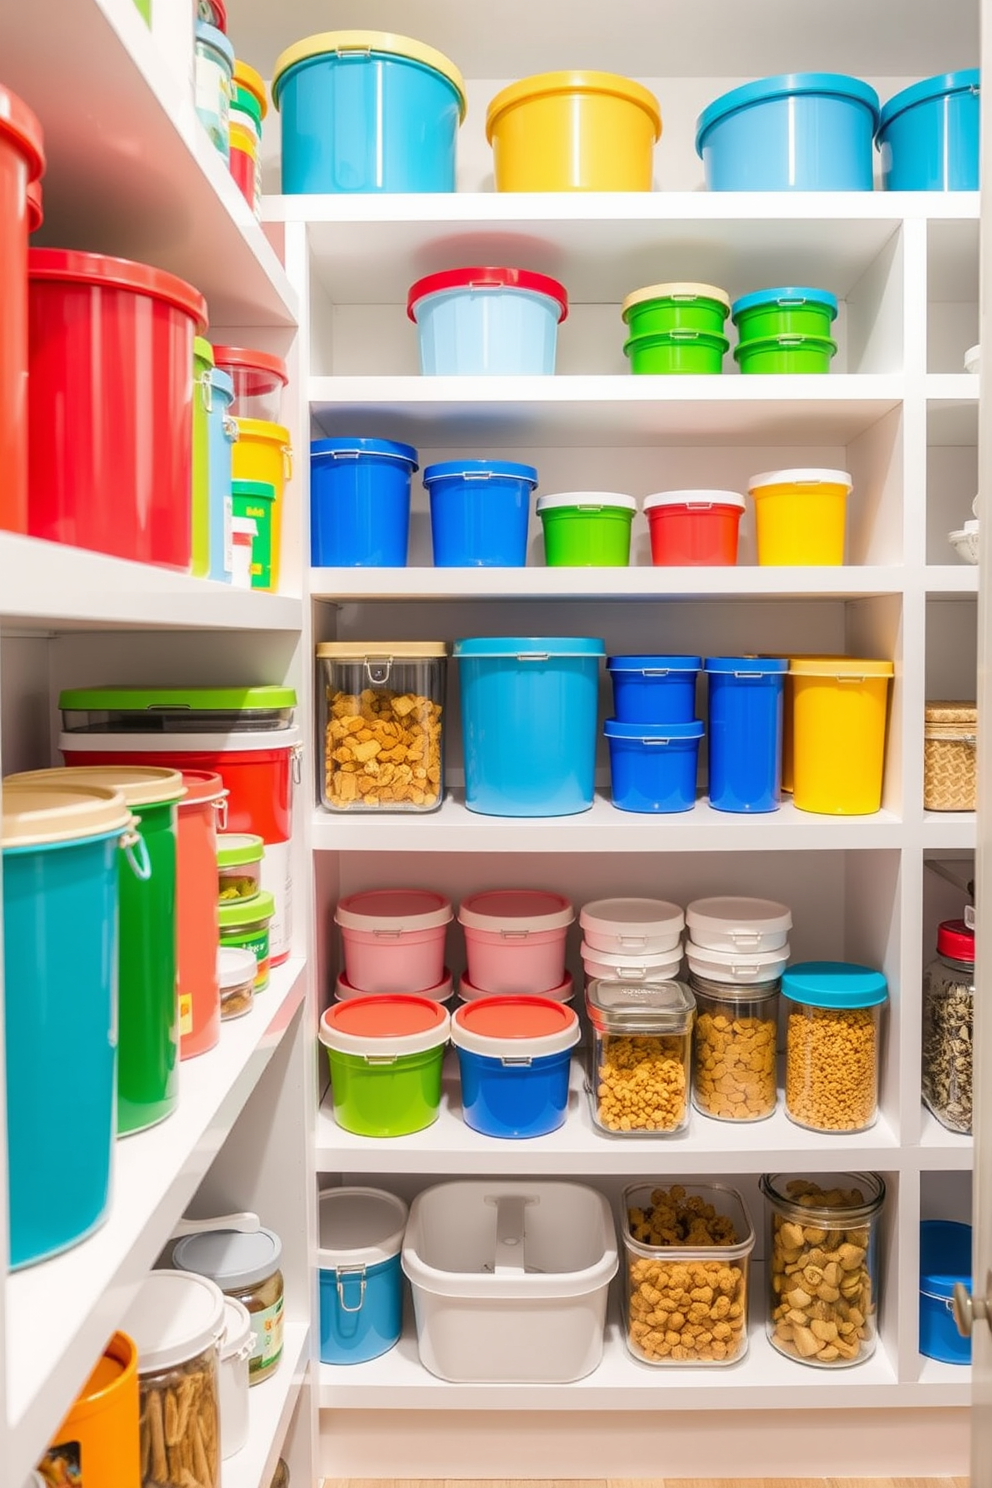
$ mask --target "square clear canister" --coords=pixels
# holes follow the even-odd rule
[[[600,1130],[613,1134],[672,1134],[685,1129],[689,1118],[689,1084],[691,1035],[696,1002],[691,991],[680,981],[634,982],[593,978],[586,985],[586,1008],[590,1025],[591,1048],[590,1089],[593,1121]]]

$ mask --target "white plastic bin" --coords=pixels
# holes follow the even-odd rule
[[[402,1267],[412,1286],[421,1363],[433,1374],[448,1381],[470,1383],[568,1383],[590,1374],[601,1362],[608,1288],[618,1268],[617,1240],[609,1203],[598,1191],[574,1183],[468,1180],[441,1184],[425,1190],[413,1200],[402,1252]]]

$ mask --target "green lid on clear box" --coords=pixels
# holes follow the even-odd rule
[[[257,686],[238,688],[90,688],[65,690],[60,695],[59,705],[61,709],[139,711],[158,711],[172,709],[216,711],[265,711],[297,706],[295,689],[278,686]]]
[[[787,969],[782,975],[781,992],[784,997],[794,1002],[816,1007],[841,1009],[869,1007],[883,1003],[887,998],[887,982],[884,974],[874,969],[853,963],[819,961],[798,964]]]
[[[243,833],[218,834],[217,841],[217,862],[219,868],[230,868],[259,862],[264,854],[264,842],[261,836]]]

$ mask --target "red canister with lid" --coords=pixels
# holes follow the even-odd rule
[[[33,221],[28,196],[31,185],[39,180],[45,168],[41,126],[34,114],[16,95],[0,85],[0,473],[0,528],[24,534],[28,526],[28,496],[26,414],[28,378],[28,296],[27,273],[28,236]]]

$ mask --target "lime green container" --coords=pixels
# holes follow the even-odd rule
[[[722,370],[723,358],[729,346],[729,339],[721,334],[714,334],[685,328],[643,335],[633,336],[624,344],[624,353],[629,358],[632,372],[636,374],[719,374]]]
[[[191,571],[194,576],[203,577],[208,574],[210,565],[209,538],[209,442],[210,374],[214,367],[214,355],[212,345],[204,338],[197,336],[194,340],[193,378],[193,442]]]
[[[621,309],[622,318],[629,327],[631,338],[683,329],[722,336],[725,322],[730,311],[730,296],[719,287],[703,284],[679,282],[653,285],[634,291],[624,299]]]
[[[151,25],[152,0],[134,0],[135,6],[147,24]]]
[[[743,374],[828,373],[830,368],[830,362],[837,349],[837,343],[831,338],[796,335],[780,335],[738,343],[733,354]]]
[[[635,498],[618,493],[597,492],[573,492],[539,497],[535,506],[542,523],[547,566],[604,567],[624,567],[629,565],[631,527],[636,507]]]
[[[272,564],[273,525],[276,496],[275,486],[265,482],[234,480],[232,486],[233,516],[255,519],[257,531],[252,543],[251,582],[252,589],[269,591],[273,590]]]
[[[442,1064],[449,1033],[450,1018],[443,1006],[425,997],[377,994],[336,1003],[321,1016],[319,1039],[328,1051],[334,1115],[339,1126],[348,1131],[368,1137],[396,1137],[423,1130],[437,1119],[440,1105]]]
[[[257,964],[254,993],[264,991],[269,985],[271,969],[270,923],[275,911],[275,902],[272,894],[263,890],[250,899],[225,903],[218,906],[219,936],[220,946],[247,949],[255,954]]]
[[[830,291],[805,286],[788,286],[754,292],[734,301],[731,314],[741,342],[759,340],[780,335],[797,335],[830,338],[832,324],[838,313],[837,297]]]

